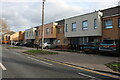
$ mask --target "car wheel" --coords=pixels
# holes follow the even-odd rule
[[[50,47],[46,46],[45,49],[48,49]]]
[[[89,53],[89,51],[84,51],[85,53]]]

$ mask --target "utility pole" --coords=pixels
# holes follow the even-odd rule
[[[44,4],[46,0],[43,0],[42,5],[42,36],[41,34],[42,38],[41,50],[43,50],[44,40]]]
[[[119,25],[118,25],[118,53],[120,53],[120,29]],[[120,0],[118,3],[118,14],[120,14]],[[118,18],[118,24],[119,24],[119,20]],[[120,57],[120,54],[119,55]]]

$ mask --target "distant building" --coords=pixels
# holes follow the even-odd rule
[[[13,43],[22,42],[23,44],[24,40],[24,31],[21,31],[17,32],[13,33],[15,34],[10,35],[10,41]]]
[[[35,39],[36,34],[35,30],[36,32],[36,28],[34,28],[36,27],[25,30],[24,38],[25,42],[24,40],[25,43],[31,42],[29,43],[34,43],[36,38]]]
[[[16,32],[10,31],[12,32],[10,32],[3,34],[2,35],[2,43],[4,44],[8,43],[6,44],[10,43],[10,36]]]

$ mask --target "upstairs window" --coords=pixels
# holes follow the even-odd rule
[[[36,36],[38,36],[38,30],[36,30]]]
[[[31,36],[31,31],[29,31],[29,36]]]
[[[82,22],[82,26],[83,30],[87,30],[88,28],[88,21],[87,20]]]
[[[31,31],[31,36],[33,36],[33,31]]]
[[[46,34],[49,34],[50,33],[50,29],[48,28],[46,28]]]
[[[94,19],[94,29],[98,28],[97,27],[97,19]]]
[[[74,23],[72,23],[72,32],[76,32],[76,22]]]
[[[58,28],[57,31],[58,29],[58,33],[63,33],[62,30],[62,28]]]
[[[51,35],[53,32],[53,27],[51,27]]]
[[[27,31],[27,38],[29,34],[28,33]]]
[[[38,30],[38,34],[40,35],[40,30]]]
[[[66,27],[65,31],[68,32],[68,25],[66,23]]]
[[[113,28],[112,24],[112,20],[106,20],[105,19],[104,24],[105,29],[108,29]]]
[[[118,27],[120,27],[120,17],[118,20]]]

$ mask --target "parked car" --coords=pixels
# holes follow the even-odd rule
[[[28,47],[32,47],[35,48],[36,46],[37,45],[31,42],[27,42],[29,43],[25,43],[24,46]]]
[[[15,46],[24,46],[24,44],[22,43],[16,43]]]
[[[113,53],[117,53],[118,45],[117,44],[117,40],[104,40],[100,43],[99,50],[99,51],[104,52]]]
[[[56,45],[50,42],[48,42],[50,43],[46,42],[43,44],[43,48],[47,49],[50,48],[56,48]],[[41,43],[40,46],[41,48]]]
[[[99,42],[94,43],[96,42],[87,42],[89,43],[85,43],[83,48],[85,53],[98,53],[99,49]]]

